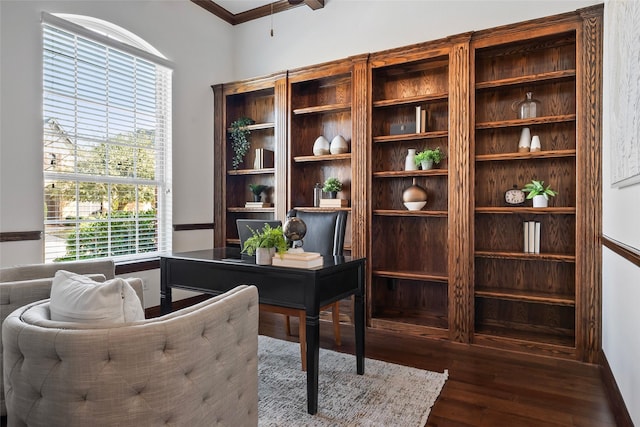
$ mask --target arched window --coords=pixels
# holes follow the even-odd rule
[[[171,249],[171,64],[152,46],[127,30],[102,20],[79,15],[52,15],[43,13],[43,123],[45,222],[45,261],[61,261],[103,257],[122,258],[147,257]]]

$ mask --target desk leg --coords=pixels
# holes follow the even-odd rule
[[[314,315],[310,315],[307,311],[306,320],[306,335],[307,381],[308,413],[313,415],[317,413],[318,402],[319,354],[319,314],[317,311]]]
[[[359,285],[358,283],[359,292],[355,294],[354,302],[355,332],[357,367],[357,374],[362,375],[364,374],[365,342],[365,312],[364,289],[364,272],[362,267],[360,267],[358,277]]]
[[[161,258],[161,278],[160,299],[160,303],[161,315],[167,314],[172,311],[172,291],[169,285],[168,280],[168,264],[167,259]]]

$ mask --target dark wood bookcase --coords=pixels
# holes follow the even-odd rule
[[[351,201],[350,189],[352,181],[351,171],[352,149],[352,92],[351,61],[340,62],[289,71],[289,151],[290,155],[289,180],[289,203],[291,208],[309,209],[313,207],[313,188],[316,183],[322,184],[328,177],[337,177],[342,183],[342,190],[338,197]],[[323,136],[330,141],[339,134],[349,143],[349,152],[338,154],[314,155],[313,149],[316,138]],[[341,209],[349,210],[349,206]]]
[[[384,52],[370,56],[371,78],[371,130],[370,155],[371,159],[369,205],[371,212],[371,237],[369,253],[369,318],[371,326],[393,330],[411,330],[417,334],[448,336],[448,159],[441,162],[436,169],[405,171],[405,159],[410,148],[419,151],[438,147],[448,155],[449,91],[449,63],[448,46],[436,47],[425,45],[407,50]],[[427,204],[422,210],[410,211],[404,206],[402,196],[405,189],[414,183],[427,190]],[[426,126],[417,128],[416,108],[425,111]],[[403,125],[406,129],[400,133],[395,129]]]
[[[214,150],[214,161],[217,197],[215,197],[214,212],[215,233],[214,242],[216,246],[231,246],[240,244],[235,221],[239,218],[249,218],[269,220],[282,217],[277,214],[284,210],[285,204],[284,192],[282,188],[284,180],[283,169],[280,165],[284,156],[284,137],[278,133],[284,131],[284,122],[279,115],[284,113],[283,106],[286,102],[286,74],[280,74],[245,81],[213,86],[215,106],[220,105],[224,108],[216,108],[216,126]],[[230,138],[231,123],[243,117],[247,117],[253,120],[254,124],[249,125],[251,146],[240,166],[234,169],[232,165],[233,151]],[[263,196],[261,200],[273,204],[269,207],[245,207],[245,202],[254,200],[248,184],[262,184],[269,187]],[[265,149],[274,153],[274,167],[255,167],[256,149]]]
[[[474,343],[565,357],[594,360],[595,330],[584,336],[590,322],[584,315],[584,309],[595,302],[592,298],[599,290],[599,279],[591,281],[587,259],[599,264],[598,249],[594,245],[600,233],[600,195],[597,181],[600,152],[601,113],[593,102],[600,94],[601,68],[600,31],[594,25],[596,16],[591,9],[586,13],[534,21],[477,34],[471,44],[473,62],[472,77],[474,169]],[[520,188],[533,179],[541,180],[559,193],[549,201],[549,208],[532,208],[530,200],[523,206],[507,206],[503,194],[515,184]],[[524,221],[540,222],[540,253],[527,253],[524,249]],[[540,101],[537,117],[520,119],[512,106],[525,97],[525,92],[532,92],[534,98]],[[518,153],[518,140],[524,126],[541,139],[542,151]]]
[[[358,112],[354,100],[359,94],[358,87],[360,83],[358,70],[366,70],[366,55],[288,71],[289,116],[288,149],[288,190],[287,197],[289,209],[308,210],[345,210],[349,213],[345,238],[345,252],[364,255],[364,251],[356,249],[352,251],[353,242],[363,240],[361,235],[355,236],[353,222],[354,213],[352,207],[355,201],[362,200],[358,195],[363,189],[354,187],[355,173],[363,168],[354,167],[354,149],[361,146],[364,135],[360,127],[354,126],[354,118]],[[323,184],[328,177],[338,178],[342,184],[342,189],[337,196],[348,201],[347,206],[331,208],[314,206],[313,189],[316,183]],[[330,143],[338,134],[347,141],[349,148],[347,153],[314,155],[313,148],[317,137],[324,136]],[[359,187],[364,187],[363,183],[359,182]]]
[[[340,197],[349,200],[348,211],[347,251],[367,258],[367,321],[369,327],[480,346],[595,362],[601,345],[601,246],[602,8],[601,4],[573,12],[301,68],[268,77],[215,86],[215,246],[238,243],[234,219],[241,217],[284,219],[290,208],[314,210],[313,186],[334,175],[344,183]],[[274,149],[276,160],[273,170],[256,170],[248,165],[232,171],[227,132],[232,121],[244,115],[253,118],[252,148]],[[542,180],[558,192],[547,208],[506,205],[503,194],[515,185],[520,188],[533,179]],[[440,148],[448,156],[434,170],[406,171],[403,165],[409,149]],[[248,209],[243,206],[250,196],[248,184],[258,180],[273,187],[273,208]],[[350,142],[349,153],[313,156],[313,144],[320,134],[330,140],[339,134]],[[419,211],[410,211],[403,205],[402,194],[414,182],[427,190],[427,205]],[[540,253],[524,252],[524,221],[538,221],[541,226]],[[513,106],[524,99],[528,91],[541,103],[535,118],[519,118]],[[541,139],[541,152],[519,152],[518,143],[524,126]],[[407,130],[416,119],[416,106],[426,111],[426,127]],[[252,165],[252,152],[246,160]]]

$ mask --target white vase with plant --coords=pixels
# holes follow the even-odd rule
[[[273,228],[269,224],[265,224],[262,230],[259,231],[251,230],[252,236],[245,241],[242,252],[251,256],[256,255],[256,264],[265,265],[270,265],[272,257],[274,253],[273,248],[279,254],[283,254],[287,252],[288,247],[281,226]]]
[[[422,170],[427,170],[432,169],[434,164],[438,164],[445,158],[445,154],[438,146],[434,149],[427,149],[416,154],[415,159],[415,164],[421,166]]]
[[[533,207],[538,208],[544,208],[548,207],[548,203],[549,197],[555,197],[558,193],[550,188],[549,184],[545,189],[544,185],[544,181],[532,180],[530,183],[526,184],[522,190],[523,192],[528,193],[527,199],[533,199]]]

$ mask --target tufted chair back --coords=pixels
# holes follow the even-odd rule
[[[258,295],[254,286],[240,286],[224,294],[161,317],[132,323],[102,325],[58,322],[50,321],[49,300],[33,303],[12,312],[3,324],[4,374],[8,423],[11,427],[32,426],[165,426],[256,426],[258,421],[257,396]]]
[[[49,298],[53,278],[57,270],[62,269],[85,275],[97,281],[103,281],[115,278],[115,263],[111,260],[91,260],[73,262],[23,265],[0,268],[0,326],[7,316],[15,310],[27,304]],[[6,415],[3,384],[0,380],[0,415]],[[142,282],[132,284],[143,302]],[[0,338],[0,379],[2,378],[2,346]]]

